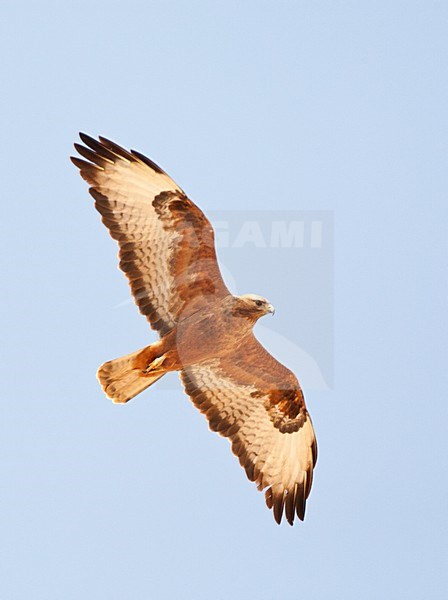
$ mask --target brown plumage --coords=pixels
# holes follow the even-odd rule
[[[293,524],[295,514],[303,521],[317,456],[317,447],[313,429],[300,386],[294,374],[269,354],[253,335],[252,329],[258,318],[274,310],[267,300],[255,295],[233,296],[223,282],[216,257],[213,228],[203,213],[159,166],[136,151],[128,151],[101,136],[98,141],[84,134],[79,134],[85,145],[74,144],[82,158],[70,158],[88,183],[96,207],[111,235],[119,244],[119,265],[128,278],[137,306],[162,339],[141,350],[103,364],[98,370],[98,378],[107,396],[117,403],[125,403],[170,371],[179,371],[186,391],[197,408],[207,417],[211,429],[230,439],[233,453],[237,456],[249,479],[265,492],[267,506],[273,509],[275,520],[280,523],[284,511],[288,523]]]

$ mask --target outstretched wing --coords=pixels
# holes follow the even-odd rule
[[[292,525],[296,513],[300,520],[304,519],[306,501],[312,485],[313,469],[317,459],[317,445],[311,420],[307,411],[300,385],[292,372],[275,360],[251,334],[230,357],[212,359],[184,369],[181,375],[186,391],[197,408],[207,416],[210,428],[230,440],[233,453],[237,456],[249,479],[256,482],[260,491],[266,488],[265,496],[268,507],[273,508],[275,520],[280,523],[284,511],[288,522]]]
[[[79,135],[86,146],[75,144],[76,151],[88,161],[72,157],[72,161],[80,170],[80,174],[91,186],[89,190],[95,201],[95,205],[111,235],[119,244],[119,265],[128,278],[133,295],[141,313],[145,315],[152,327],[163,335],[173,327],[182,318],[229,294],[221,276],[215,253],[214,234],[211,224],[199,208],[191,202],[173,180],[148,158],[133,150],[129,152],[101,136],[98,141],[84,134]]]

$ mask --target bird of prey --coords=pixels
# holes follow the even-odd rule
[[[249,479],[265,492],[267,507],[272,508],[276,522],[280,523],[284,513],[289,524],[293,524],[295,516],[304,520],[306,500],[310,492],[317,455],[317,446],[312,424],[298,380],[290,370],[278,362],[259,342],[252,332],[257,319],[275,310],[267,300],[254,294],[235,296],[230,293],[222,278],[216,257],[213,228],[204,214],[160,167],[136,150],[128,151],[102,136],[97,140],[80,133],[83,144],[75,144],[76,151],[84,158],[70,157],[90,187],[89,191],[106,227],[119,246],[119,266],[127,276],[137,307],[160,337],[158,341],[138,351],[105,363],[99,368],[97,376],[106,395],[115,403],[126,403],[170,371],[179,371],[186,392],[194,404],[207,418],[210,429],[229,439],[233,453],[237,456]]]

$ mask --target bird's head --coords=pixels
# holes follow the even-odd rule
[[[269,313],[274,314],[275,310],[273,306],[263,297],[253,294],[247,294],[236,297],[236,303],[234,308],[235,314],[255,320]]]

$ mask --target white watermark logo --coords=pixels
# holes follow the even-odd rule
[[[255,220],[244,220],[235,229],[234,222],[221,220],[214,223],[216,244],[218,248],[243,248],[249,246],[257,248],[303,248],[307,247],[318,249],[322,247],[322,238],[325,224],[320,220],[315,220],[308,222],[301,220],[273,220],[266,227],[266,223]]]
[[[262,319],[255,329],[255,334],[272,355],[296,373],[304,389],[322,390],[331,388],[333,384],[333,214],[329,211],[213,211],[208,215],[215,232],[215,242],[219,266],[226,284],[232,294],[255,293],[265,297],[277,308],[274,320]],[[162,388],[172,388],[173,378],[163,378],[159,384]],[[129,298],[115,307],[130,305],[133,300]]]

